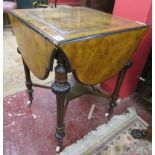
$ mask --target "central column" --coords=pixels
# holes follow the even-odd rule
[[[57,110],[57,123],[56,132],[56,136],[58,143],[56,148],[56,152],[57,152],[61,151],[63,142],[63,139],[65,135],[64,130],[64,115],[65,97],[68,92],[69,92],[71,87],[70,86],[69,82],[67,82],[67,71],[65,67],[65,65],[62,60],[63,59],[59,59],[55,68],[55,81],[51,86],[51,88],[52,92],[56,94]]]

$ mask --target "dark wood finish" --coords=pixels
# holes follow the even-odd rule
[[[27,88],[26,93],[27,91],[28,96],[28,100],[29,99],[27,103],[29,107],[30,106],[31,106],[33,98],[33,94],[32,83],[31,78],[30,71],[28,67],[23,58],[22,59],[23,65],[25,74],[25,78],[26,80],[25,84]],[[17,50],[17,51],[21,56],[22,57],[21,53],[18,47]]]
[[[117,80],[114,91],[111,97],[110,106],[108,112],[109,116],[112,114],[113,110],[113,109],[116,105],[116,101],[118,98],[119,93],[121,86],[122,83],[126,72],[128,69],[129,68],[132,66],[132,62],[130,59],[123,69],[119,72]]]
[[[70,85],[67,81],[67,72],[65,67],[64,66],[62,59],[60,58],[56,67],[55,68],[55,81],[51,86],[51,90],[56,94],[57,108],[57,119],[56,136],[58,142],[57,147],[61,148],[60,149],[56,151],[58,152],[61,151],[63,142],[63,139],[65,135],[64,130],[64,112],[65,100],[65,96],[70,90]]]
[[[26,92],[27,92],[29,100],[28,100],[27,104],[30,106],[31,106],[33,98],[33,96],[32,92],[33,94],[32,83],[30,75],[30,71],[23,58],[22,59],[25,73],[25,77],[26,81],[25,84],[27,88]]]
[[[145,132],[146,136],[145,137],[147,140],[152,141],[152,125],[149,125],[146,131]]]
[[[50,89],[52,88],[48,86],[47,86],[34,83],[32,83],[32,86],[41,88]]]
[[[54,5],[56,9],[57,4],[57,0],[54,0]]]
[[[115,0],[81,0],[81,4],[84,6],[98,10],[103,11],[108,13],[112,13],[114,5]]]

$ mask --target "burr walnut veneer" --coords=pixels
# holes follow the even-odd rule
[[[116,104],[115,102],[118,97],[118,94],[125,72],[132,64],[130,60],[131,56],[138,46],[147,29],[147,25],[134,21],[129,20],[91,9],[82,7],[75,7],[73,8],[63,8],[41,9],[28,9],[14,10],[9,13],[14,33],[16,37],[18,45],[18,51],[22,57],[25,71],[27,91],[29,96],[29,104],[31,104],[33,96],[32,95],[32,86],[37,86],[45,88],[49,88],[49,87],[32,83],[30,76],[30,69],[33,74],[41,80],[46,79],[50,71],[53,71],[53,62],[55,58],[57,61],[57,65],[55,68],[55,82],[51,85],[50,89],[56,94],[57,102],[57,120],[56,137],[58,141],[58,145],[57,152],[62,148],[62,142],[64,135],[64,125],[63,121],[69,100],[87,93],[94,93],[97,95],[103,95],[103,92],[98,88],[95,85],[110,78],[119,72],[119,74],[115,89],[110,99],[110,106],[108,112],[111,113],[113,108]],[[67,81],[67,73],[72,72],[74,81],[70,82]]]

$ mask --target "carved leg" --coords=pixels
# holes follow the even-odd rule
[[[30,71],[24,60],[22,58],[25,73],[25,77],[26,81],[25,83],[27,88],[26,93],[27,91],[28,97],[29,99],[27,103],[29,107],[30,106],[31,106],[33,98],[33,96],[32,92],[33,94],[32,83],[30,75]]]
[[[108,110],[108,113],[105,114],[105,116],[110,116],[112,114],[113,110],[113,109],[116,105],[116,100],[118,99],[118,95],[121,87],[121,85],[123,81],[124,76],[128,68],[130,68],[132,66],[132,62],[130,59],[127,64],[125,66],[119,73],[115,87],[114,91],[111,97],[110,104],[110,106]]]
[[[70,85],[67,81],[67,72],[62,62],[58,61],[58,63],[56,67],[55,68],[55,81],[51,86],[52,91],[56,94],[57,110],[57,123],[56,132],[56,136],[58,143],[56,148],[56,152],[60,152],[62,149],[63,139],[65,135],[64,130],[64,121],[65,105],[65,101],[66,95],[70,90]]]
[[[22,59],[24,68],[25,76],[26,81],[25,84],[27,88],[26,93],[27,91],[28,97],[29,99],[27,103],[29,107],[30,106],[31,106],[33,98],[33,93],[32,95],[33,92],[32,87],[32,83],[30,75],[30,71],[23,58]],[[21,53],[19,49],[20,48],[17,48],[17,52],[21,55]]]

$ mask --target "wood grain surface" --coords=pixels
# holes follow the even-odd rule
[[[16,36],[17,41],[21,54],[25,61],[28,66],[35,76],[39,78],[40,79],[45,79],[46,77],[47,72],[49,72],[49,69],[48,69],[52,54],[54,46],[51,42],[48,41],[40,35],[33,30],[31,29],[21,22],[16,18],[14,16],[10,15],[11,23],[13,27],[13,30]]]
[[[122,31],[128,31],[134,29],[145,27],[148,25],[146,25],[138,22],[123,18],[115,16],[111,14],[106,13],[92,9],[83,7],[73,7],[69,8],[61,7],[63,8],[37,9],[19,9],[11,11],[11,13],[36,31],[47,38],[52,42],[57,45],[62,44],[71,40],[72,41],[76,41],[80,38],[81,39],[88,39],[91,37],[95,38],[99,35],[108,35],[112,33],[116,33]]]
[[[139,29],[141,30],[137,30],[121,33],[111,35],[101,38],[82,41],[74,43],[65,44],[60,46],[63,50],[67,57],[71,65],[72,70],[74,71],[78,79],[83,83],[87,84],[92,85],[100,83],[100,82],[108,79],[120,71],[128,61],[138,46],[143,36],[147,30],[145,29]]]
[[[145,24],[140,23],[117,17],[98,11],[86,8],[78,7],[74,9],[73,8],[49,9],[40,9],[18,10],[13,11],[10,15],[11,22],[14,30],[21,53],[26,63],[35,76],[41,79],[45,79],[50,71],[49,68],[50,63],[52,64],[51,58],[53,54],[54,47],[60,47],[67,58],[73,72],[79,81],[85,84],[92,85],[97,84],[112,77],[114,75],[119,72],[128,61],[140,43],[142,39],[148,28]],[[66,40],[74,39],[71,42]],[[90,35],[95,35],[94,37],[90,37]],[[100,36],[96,36],[99,34]],[[81,38],[79,41],[79,37]]]

